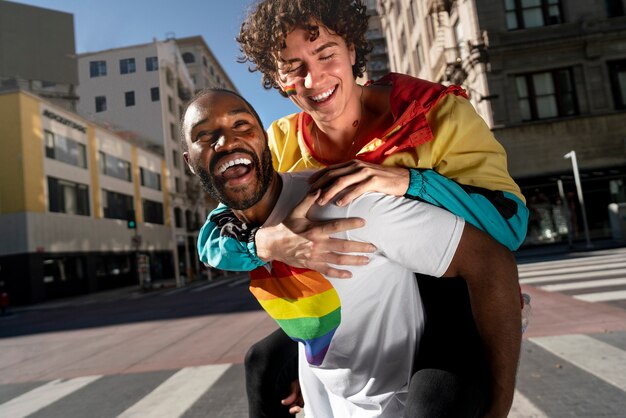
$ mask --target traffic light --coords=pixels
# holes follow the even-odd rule
[[[127,211],[127,228],[130,229],[135,229],[138,227],[137,226],[135,218],[135,212],[134,210],[131,210]]]

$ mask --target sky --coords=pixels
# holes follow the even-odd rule
[[[240,54],[235,38],[238,34],[239,26],[253,0],[11,0],[15,3],[26,4],[74,14],[76,53],[83,53],[152,42],[153,39],[163,40],[171,36],[178,38],[201,35],[239,91],[257,110],[266,127],[274,120],[298,110],[288,99],[284,98],[276,91],[263,89],[259,72],[249,73],[247,64],[241,64],[236,61]]]

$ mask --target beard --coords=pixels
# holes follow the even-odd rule
[[[255,170],[256,180],[255,185],[243,185],[228,191],[221,180],[210,175],[208,170],[199,164],[194,165],[194,170],[200,179],[203,188],[209,196],[232,209],[239,210],[244,210],[249,208],[261,200],[268,189],[272,178],[273,170],[271,152],[267,146],[261,156],[261,160],[254,154],[248,151],[239,149],[231,152],[237,152],[244,153],[250,156]],[[210,164],[209,171],[214,172],[214,162],[218,161],[224,154],[219,154],[215,156]],[[233,194],[237,197],[230,197],[229,194]]]

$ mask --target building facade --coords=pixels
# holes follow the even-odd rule
[[[182,156],[179,139],[179,123],[184,106],[195,91],[205,87],[221,87],[236,89],[201,37],[192,37],[179,40],[171,39],[164,41],[155,40],[151,43],[83,54],[79,55],[78,64],[80,85],[78,90],[80,97],[79,112],[91,119],[114,126],[117,131],[125,131],[128,135],[141,137],[163,152],[168,174],[164,178],[170,191],[172,226],[172,239],[176,244],[175,263],[178,267],[175,271],[177,282],[181,285],[185,278],[193,278],[204,268],[198,261],[196,246],[197,234],[207,215],[216,204],[208,199],[198,180],[187,168]]]
[[[62,12],[5,1],[0,1],[0,91],[18,88],[34,92],[67,109],[76,111],[78,97],[75,90],[78,83],[75,46],[73,15]]]
[[[166,179],[167,169],[162,156],[125,139],[105,128],[36,95],[18,89],[0,93],[0,133],[5,151],[0,156],[0,232],[4,238],[0,242],[0,286],[16,304],[31,303],[138,283],[137,254],[148,255],[150,262],[148,269],[151,281],[171,277],[174,269],[169,210],[171,204]],[[133,213],[137,229],[129,229],[127,220]]]
[[[459,84],[465,88],[473,104],[508,152],[509,172],[520,185],[527,199],[531,215],[526,246],[558,242],[616,238],[611,223],[610,204],[626,204],[626,28],[625,4],[623,0],[595,1],[567,0],[422,0],[378,0],[377,4],[388,45],[391,69],[446,84]],[[582,189],[582,199],[577,192],[571,151],[575,151]]]

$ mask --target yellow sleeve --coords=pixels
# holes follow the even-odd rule
[[[442,175],[459,183],[494,190],[512,193],[525,202],[524,196],[508,172],[506,151],[497,140],[487,125],[467,99],[449,93],[426,115],[435,139],[417,149],[420,160],[419,167],[430,167]]]
[[[315,168],[324,167],[312,158],[309,154],[304,154],[302,150],[303,147],[302,140],[298,135],[297,125],[298,121],[298,114],[293,114],[274,121],[267,130],[268,138],[268,143],[272,156],[273,166],[276,171],[281,172],[289,172]]]

